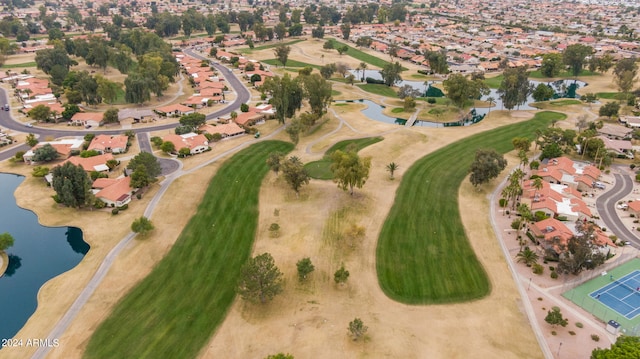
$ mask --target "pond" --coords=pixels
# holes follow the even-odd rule
[[[360,111],[368,118],[378,121],[391,124],[395,124],[405,126],[407,119],[397,118],[388,116],[383,113],[385,106],[382,106],[370,100],[364,99],[359,99],[357,100],[338,100],[333,102],[338,103],[361,103],[366,105],[366,108]],[[479,122],[483,118],[477,118],[474,121],[470,120],[462,122],[453,122],[449,123],[425,121],[418,120],[414,122],[414,126],[421,127],[444,127],[465,126]],[[478,112],[478,116],[483,116]]]
[[[565,92],[575,95],[575,90],[578,90],[588,85],[587,83],[580,81],[575,81],[571,79],[566,79],[549,82],[540,82],[542,81],[529,80],[534,88],[540,83],[546,84],[552,87],[554,91],[562,93]],[[497,89],[490,89],[490,93],[482,99],[490,97],[494,98],[492,110],[500,110],[504,109],[500,96]],[[403,80],[395,85],[401,87],[405,85],[410,85],[415,89],[424,93],[427,89],[427,86],[424,81],[407,81]],[[514,109],[523,110],[536,110],[538,109],[527,105],[535,101],[531,95],[530,95],[524,104]],[[364,77],[370,77],[377,80],[382,80],[379,70],[365,70],[365,74]],[[485,115],[490,112],[490,108],[476,108],[477,115]],[[441,81],[428,81],[429,84],[433,84],[437,87],[441,89],[443,88]],[[350,72],[356,76],[356,78],[362,77],[362,72],[360,71],[351,70]],[[575,83],[576,87],[570,92],[571,85]],[[433,128],[433,123],[422,124]],[[416,120],[416,126],[420,125]],[[422,123],[427,121],[418,121]]]
[[[50,279],[75,267],[83,258],[89,250],[90,246],[84,241],[82,231],[75,227],[47,227],[40,225],[34,212],[17,207],[14,193],[19,184],[24,180],[24,176],[0,173],[0,233],[9,233],[14,239],[14,245],[6,250],[9,257],[9,266],[4,274],[0,279],[0,339],[6,339],[11,338],[19,331],[34,312],[37,306],[37,294],[42,285]]]

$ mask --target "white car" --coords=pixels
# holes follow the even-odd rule
[[[30,123],[26,123],[25,126],[30,128],[34,126]]]

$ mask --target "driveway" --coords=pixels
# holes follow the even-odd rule
[[[162,170],[161,175],[165,176],[172,173],[176,171],[181,167],[181,163],[177,160],[173,159],[161,158],[156,156]],[[137,137],[140,149],[140,152],[147,152],[153,154],[148,132],[142,132],[137,134]]]
[[[623,223],[616,211],[615,204],[633,191],[633,179],[627,174],[614,173],[615,182],[612,188],[606,192],[600,195],[596,202],[596,207],[601,218],[610,232],[615,234],[624,241],[630,241],[638,247],[640,242],[630,229]]]

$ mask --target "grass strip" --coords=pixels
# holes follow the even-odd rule
[[[191,219],[170,251],[158,264],[153,271],[125,296],[116,306],[113,312],[98,328],[90,340],[84,356],[88,358],[195,358],[224,318],[234,298],[240,268],[250,256],[258,221],[258,200],[261,183],[268,170],[265,160],[271,151],[290,152],[293,148],[292,144],[279,141],[265,141],[253,145],[239,152],[223,164],[209,184],[196,213]]]
[[[355,85],[364,90],[364,91],[378,95],[395,98],[398,98],[397,92],[393,87],[387,86],[383,84],[363,84],[359,85]]]
[[[332,162],[329,155],[337,150],[344,151],[348,145],[354,144],[358,151],[366,147],[376,143],[382,141],[383,137],[368,137],[364,138],[351,140],[346,140],[338,142],[329,148],[325,153],[323,159],[307,163],[304,167],[311,178],[325,180],[329,180],[333,179],[333,174],[330,168]]]
[[[277,47],[281,45],[289,46],[299,42],[305,41],[305,39],[297,39],[292,41],[286,42],[280,42],[259,46],[257,46],[252,49],[250,48],[243,48],[235,50],[237,51],[244,54],[248,54],[252,53],[256,51],[265,50]]]
[[[321,66],[320,66],[303,62],[290,59],[288,59],[287,62],[286,67],[288,68],[292,67],[299,68],[309,67],[320,70]],[[270,65],[275,66],[281,67],[283,66],[281,62],[277,59],[268,59],[266,60],[262,60],[262,62]]]
[[[336,49],[340,47],[347,46],[348,50],[345,54],[353,58],[374,66],[381,68],[390,63],[390,62],[384,60],[377,56],[371,55],[349,45],[345,43],[340,42],[332,38],[333,46]],[[403,66],[402,69],[404,71],[409,70]]]
[[[490,283],[484,269],[478,260],[465,234],[459,211],[458,192],[460,185],[467,175],[477,149],[494,149],[503,154],[513,149],[511,141],[513,137],[528,136],[532,138],[536,130],[546,128],[553,119],[564,119],[566,115],[555,112],[545,111],[536,114],[532,120],[502,127],[465,138],[422,158],[407,170],[396,193],[395,202],[382,228],[377,245],[376,264],[379,283],[386,295],[397,301],[408,304],[432,304],[466,302],[486,296],[490,291]]]

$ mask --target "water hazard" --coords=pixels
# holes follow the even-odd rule
[[[23,326],[36,309],[37,303],[37,294],[42,285],[50,279],[73,268],[79,263],[89,250],[90,246],[84,241],[82,231],[75,227],[46,227],[39,224],[36,215],[32,212],[18,207],[14,195],[15,190],[25,177],[0,172],[0,233],[8,233],[14,238],[15,244],[6,250],[9,257],[9,265],[6,272],[0,279],[0,339],[12,338]],[[51,198],[43,198],[42,201],[51,201]]]

